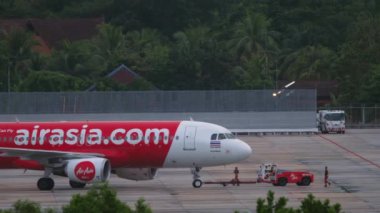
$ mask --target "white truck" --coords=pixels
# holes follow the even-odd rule
[[[333,132],[344,134],[345,132],[345,112],[342,110],[320,110],[317,114],[317,119],[318,129],[324,134],[328,133]]]

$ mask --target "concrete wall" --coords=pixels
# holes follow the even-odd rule
[[[0,93],[0,121],[46,121],[69,120],[188,120],[192,118],[193,120],[209,122],[221,125],[231,129],[241,130],[274,129],[296,129],[315,128],[316,96],[316,90],[282,90],[278,96],[272,96],[273,90],[227,90],[225,91],[157,91],[119,92],[67,92],[61,93],[57,92],[17,93]]]
[[[287,112],[226,112],[204,113],[122,113],[112,114],[114,113],[106,114],[38,114],[0,115],[0,121],[38,121],[77,120],[81,121],[86,120],[188,120],[192,119],[198,121],[203,121],[218,124],[230,129],[297,129],[316,128],[315,117],[315,111],[289,111]]]

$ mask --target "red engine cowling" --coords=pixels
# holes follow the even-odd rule
[[[106,181],[110,177],[110,173],[111,169],[110,163],[107,159],[101,158],[87,158],[85,159],[79,159],[69,160],[66,166],[65,171],[69,179],[72,181],[83,183],[89,183],[99,181]]]
[[[121,169],[116,169],[116,175],[121,178],[132,180],[151,180],[155,177],[157,172],[157,168],[119,168]]]

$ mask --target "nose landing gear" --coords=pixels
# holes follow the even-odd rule
[[[200,188],[202,186],[203,182],[200,177],[199,173],[201,169],[201,167],[196,167],[195,165],[195,167],[191,169],[191,173],[193,174],[193,182],[192,184],[194,188]]]

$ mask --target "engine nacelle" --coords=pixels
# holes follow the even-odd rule
[[[131,180],[151,180],[155,177],[157,172],[157,168],[120,168],[115,170],[117,172],[115,172],[118,177]]]
[[[69,160],[66,166],[65,171],[69,179],[72,181],[83,183],[89,183],[99,181],[106,181],[110,177],[110,173],[111,169],[110,163],[107,159],[101,158],[87,158],[85,159],[77,159]]]

